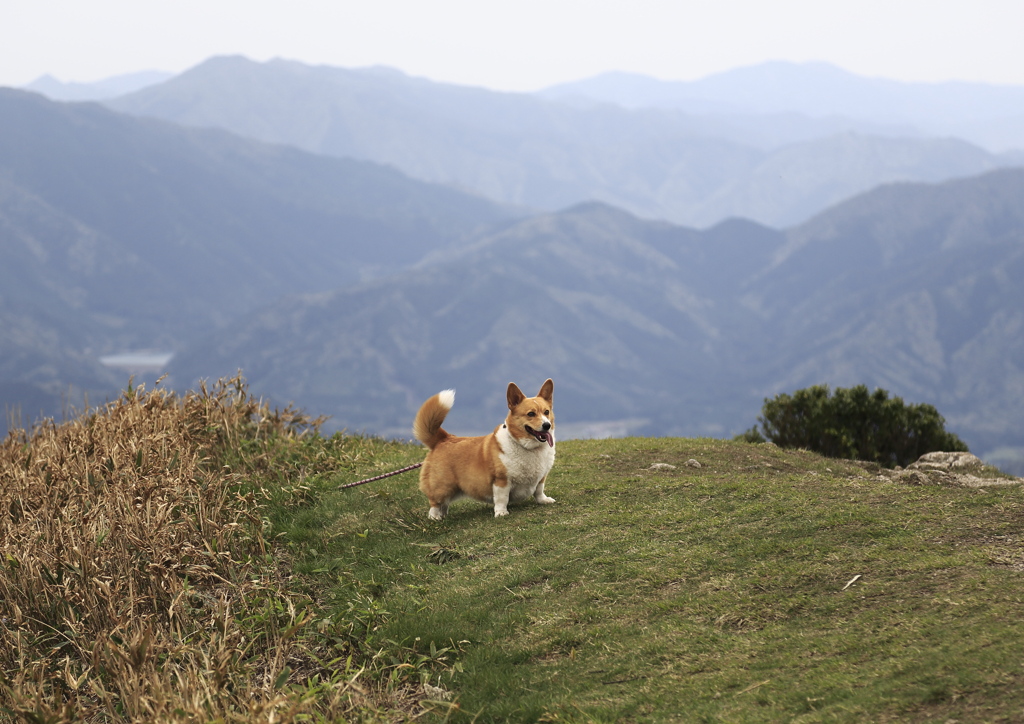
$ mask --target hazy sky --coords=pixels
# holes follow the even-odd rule
[[[47,72],[64,81],[92,81],[123,73],[152,69],[179,72],[214,55],[241,54],[259,62],[278,56],[314,64],[353,67],[381,64],[433,79],[505,90],[531,90],[612,70],[636,71],[665,79],[690,80],[723,70],[770,60],[824,60],[863,75],[920,81],[963,80],[1024,85],[1024,0],[286,0],[0,0],[0,85],[22,86]]]

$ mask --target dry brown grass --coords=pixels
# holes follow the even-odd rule
[[[289,445],[318,424],[291,411],[273,412],[249,397],[238,377],[180,398],[162,390],[129,389],[116,401],[63,424],[44,422],[30,432],[12,432],[0,446],[0,715],[27,721],[291,721],[301,714],[326,719],[376,717],[378,698],[362,685],[353,658],[340,649],[318,649],[305,634],[312,611],[265,538],[259,487],[247,486],[246,475],[273,446]],[[249,463],[238,455],[247,448]]]

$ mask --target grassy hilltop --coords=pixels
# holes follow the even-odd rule
[[[943,475],[893,472],[769,446],[708,439],[645,438],[562,442],[548,488],[556,506],[517,505],[504,520],[472,501],[456,503],[445,522],[429,523],[414,472],[340,492],[339,485],[422,460],[421,446],[354,436],[319,437],[313,422],[291,411],[273,413],[248,397],[240,379],[184,397],[129,389],[116,404],[9,438],[0,445],[0,717],[20,721],[481,721],[1014,721],[1023,718],[1024,488],[993,470],[983,487],[952,486]]]

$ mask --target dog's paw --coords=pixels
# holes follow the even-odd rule
[[[536,498],[536,502],[540,504],[551,504],[556,502],[555,498],[548,497],[547,495]]]
[[[501,517],[510,515],[508,509],[495,509],[494,517]]]
[[[434,520],[442,520],[444,517],[444,512],[438,508],[432,507],[429,511],[428,515],[429,519]]]

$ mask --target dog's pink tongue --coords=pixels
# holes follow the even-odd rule
[[[547,442],[550,447],[554,447],[554,438],[553,433],[549,432],[547,433],[546,434]]]

